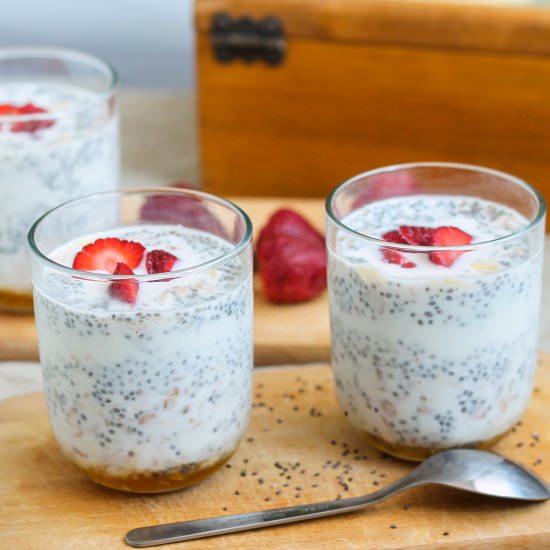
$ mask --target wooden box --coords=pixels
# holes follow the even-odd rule
[[[413,161],[440,160],[480,164],[507,171],[526,179],[550,198],[550,8],[507,3],[479,5],[427,1],[354,0],[196,0],[198,103],[202,179],[205,189],[222,194],[325,196],[334,186],[358,172],[388,164]],[[267,15],[278,18],[283,34],[277,35],[277,28],[257,29]]]

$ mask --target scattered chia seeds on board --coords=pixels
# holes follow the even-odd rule
[[[277,413],[270,412],[267,408],[254,408],[252,424],[246,437],[254,437],[254,447],[241,446],[229,463],[230,467],[209,482],[216,486],[218,492],[226,490],[227,507],[234,513],[334,500],[339,500],[362,495],[386,485],[401,477],[412,469],[412,465],[375,450],[367,444],[360,433],[352,428],[340,415],[334,415],[337,410],[335,403],[328,405],[324,393],[318,406],[324,413],[322,418],[309,416],[310,399],[317,399],[313,391],[295,399],[302,409],[298,416],[292,409],[294,402],[279,395],[271,396],[267,392],[261,397],[276,408]],[[374,508],[364,515],[358,514],[360,521],[372,521],[373,530],[382,538],[384,529],[393,529],[396,536],[405,536],[420,517],[425,518],[424,496],[433,505],[433,494],[430,489],[417,489],[414,506],[407,499],[407,494],[397,495],[392,499],[393,503]],[[534,431],[518,426],[518,435],[510,435],[506,454],[516,460],[523,451],[515,446],[516,438],[529,438]],[[264,432],[260,428],[280,413],[282,419],[293,418],[286,431]],[[406,520],[386,515],[393,507],[403,514],[407,513]],[[360,461],[342,461],[341,453],[346,449]],[[248,474],[244,477],[239,476],[245,460]],[[450,530],[442,531],[435,525],[435,532],[450,535]],[[330,383],[326,383],[326,395],[331,395]],[[255,373],[265,381],[265,372]],[[378,518],[386,518],[386,528]],[[303,374],[301,379],[312,380]],[[289,383],[289,390],[295,389]],[[292,479],[287,480],[281,474]]]

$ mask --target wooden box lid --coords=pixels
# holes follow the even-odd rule
[[[342,0],[196,0],[198,107],[202,182],[205,189],[218,194],[278,196],[326,196],[337,184],[360,172],[382,166],[415,161],[449,161],[486,166],[514,174],[535,186],[550,201],[550,104],[547,97],[550,84],[550,9],[528,4],[496,4],[497,0],[478,0],[479,5],[438,1]],[[225,12],[235,21],[249,15],[256,21],[269,15],[280,18],[283,34],[279,65],[235,56],[232,63],[220,61],[211,27],[214,15]]]
[[[470,0],[450,2],[435,0],[421,2],[402,0],[196,0],[195,15],[196,27],[199,33],[209,33],[213,14],[224,12],[236,16],[249,15],[253,17],[278,16],[283,21],[286,37],[312,38],[330,41],[424,47],[433,47],[485,51],[523,53],[550,55],[550,9],[524,0],[481,0],[473,5]]]

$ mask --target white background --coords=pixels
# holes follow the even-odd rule
[[[119,72],[122,86],[146,88],[193,88],[193,25],[192,20],[193,0],[1,0],[0,5],[0,46],[39,45],[68,47],[94,54],[112,63]]]

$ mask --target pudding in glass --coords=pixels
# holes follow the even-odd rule
[[[535,369],[541,279],[544,207],[536,193],[519,181],[510,180],[533,199],[522,212],[506,203],[507,185],[501,184],[502,201],[470,195],[469,181],[479,181],[479,173],[474,167],[429,164],[395,167],[396,174],[406,169],[417,182],[417,192],[381,198],[353,207],[353,200],[329,199],[328,274],[334,378],[338,398],[350,421],[364,432],[373,444],[389,453],[418,460],[444,448],[489,445],[508,431],[523,414],[531,394]],[[494,192],[504,175],[488,170]],[[335,208],[348,203],[350,211],[336,219]],[[369,174],[353,180],[350,185],[368,184]],[[439,193],[424,193],[424,187],[433,192],[432,181],[437,181]],[[450,172],[447,189],[443,184],[446,171]],[[460,174],[458,186],[451,176]],[[384,175],[391,182],[392,170]]]
[[[0,49],[0,188],[3,200],[0,204],[0,310],[23,312],[32,310],[32,289],[30,269],[26,248],[26,234],[33,220],[54,206],[70,199],[100,191],[117,188],[119,175],[119,153],[118,122],[115,99],[116,77],[111,67],[93,57],[67,50],[45,49]]]
[[[56,439],[65,455],[92,479],[107,486],[133,492],[158,492],[181,488],[198,481],[221,466],[235,450],[247,426],[251,408],[253,355],[252,336],[252,279],[249,222],[243,218],[236,235],[220,237],[218,224],[213,232],[180,224],[149,223],[142,219],[135,223],[77,236],[40,255],[33,251],[33,275],[40,356],[50,421]],[[165,194],[179,199],[191,197],[225,210],[228,224],[244,215],[225,202],[199,194],[172,191]],[[41,224],[48,224],[48,215],[35,227],[34,250],[39,250]],[[91,201],[97,203],[114,198],[109,194]]]

